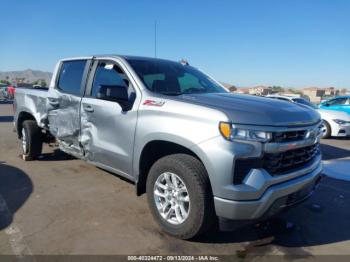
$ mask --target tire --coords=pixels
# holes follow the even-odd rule
[[[23,159],[27,161],[36,159],[40,154],[41,156],[43,142],[41,129],[40,128],[36,123],[36,121],[32,120],[25,120],[22,125],[21,136],[21,145],[23,157]]]
[[[182,239],[190,239],[204,233],[210,229],[216,221],[216,217],[214,211],[213,197],[208,176],[204,166],[199,160],[192,156],[184,154],[173,154],[160,159],[153,164],[148,175],[146,187],[148,202],[152,215],[163,230],[170,235]],[[179,190],[173,194],[176,194],[187,189],[188,202],[184,201],[179,201],[179,199],[186,199],[186,193],[182,192],[183,195],[177,195],[178,199],[173,200],[178,202],[173,207],[172,216],[177,216],[168,220],[162,216],[163,212],[158,209],[166,205],[161,205],[161,201],[166,202],[165,198],[156,196],[155,192],[161,190],[167,191],[156,185],[156,182],[160,183],[166,181],[165,174],[169,174],[172,179],[172,173],[177,176],[176,180],[178,185]],[[181,223],[176,224],[178,216],[184,218],[185,216],[183,210],[188,211],[187,216]],[[183,203],[183,209],[178,206]],[[178,212],[176,214],[176,208]]]
[[[331,137],[331,127],[327,121],[323,120],[323,122],[321,128],[321,133],[322,131],[321,137],[322,139],[326,139]]]

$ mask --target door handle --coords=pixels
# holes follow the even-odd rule
[[[50,104],[54,106],[55,106],[59,105],[59,101],[57,99],[53,98],[48,98],[49,105]]]
[[[92,106],[90,105],[86,105],[83,107],[85,111],[89,112],[93,112],[94,110]]]

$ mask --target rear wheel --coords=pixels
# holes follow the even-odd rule
[[[331,135],[331,128],[328,122],[324,120],[323,121],[321,125],[321,138],[326,139],[330,137]]]
[[[42,133],[40,128],[36,123],[36,121],[32,120],[25,120],[22,125],[21,134],[21,145],[23,157],[23,159],[27,161],[35,159],[41,154],[43,141],[42,140]]]
[[[175,154],[161,158],[152,166],[147,179],[147,193],[148,201],[152,214],[157,222],[165,232],[173,236],[183,239],[189,239],[208,231],[215,221],[216,217],[214,212],[213,199],[207,174],[203,165],[197,158],[184,154]]]

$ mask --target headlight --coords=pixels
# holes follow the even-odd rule
[[[220,122],[219,128],[220,132],[224,138],[231,141],[238,140],[245,140],[261,142],[266,142],[272,139],[272,133],[264,131],[239,128],[232,127],[232,124],[225,122]]]
[[[346,121],[338,119],[333,119],[333,121],[339,125],[343,125],[350,124],[350,122],[348,121]]]

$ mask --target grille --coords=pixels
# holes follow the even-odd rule
[[[300,140],[304,139],[307,133],[307,130],[299,130],[297,131],[293,131],[279,132],[275,132],[273,133],[272,142],[288,142]]]
[[[297,168],[301,167],[311,161],[315,156],[315,155],[319,153],[319,143],[314,145],[302,148],[291,150],[285,152],[279,153],[273,153],[265,154],[263,158],[263,168],[267,170],[271,175],[282,174],[291,169]]]
[[[233,184],[241,184],[248,173],[252,169],[263,168],[273,176],[282,175],[287,172],[293,169],[301,167],[312,161],[315,156],[319,153],[319,143],[314,145],[310,146],[292,150],[280,153],[267,153],[261,158],[239,159],[235,160],[235,164],[233,180]]]

